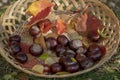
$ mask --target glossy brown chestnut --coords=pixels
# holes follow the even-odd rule
[[[81,67],[84,69],[86,69],[92,67],[94,64],[93,60],[89,58],[86,58],[86,59],[80,62]]]
[[[57,45],[56,48],[56,54],[58,57],[63,56],[65,51],[66,51],[66,48],[65,47],[61,45]]]
[[[52,71],[51,70],[50,66],[46,65],[44,65],[44,74],[48,74]]]
[[[64,66],[69,66],[73,65],[77,63],[77,61],[72,61],[72,58],[70,57],[62,57],[59,59],[59,63]]]
[[[79,63],[77,63],[75,64],[70,66],[66,66],[66,71],[72,73],[79,71],[80,68]]]
[[[62,66],[58,63],[53,63],[55,64],[51,65],[51,69],[53,73],[61,72],[62,70]]]
[[[87,58],[84,54],[78,53],[77,54],[75,57],[75,58],[78,62],[82,62],[83,61]]]
[[[18,35],[14,35],[9,38],[9,42],[18,42],[18,44],[21,40],[21,37]]]
[[[41,45],[37,44],[34,44],[30,46],[29,51],[31,55],[38,57],[43,53],[43,47],[42,49]]]
[[[19,44],[17,42],[16,44],[12,44],[10,47],[11,50],[13,54],[16,54],[21,51],[21,48]]]
[[[65,57],[75,57],[76,53],[72,50],[69,49],[65,51],[64,54]]]
[[[69,45],[70,49],[74,50],[75,51],[84,45],[82,43],[79,39],[75,39],[75,40],[70,41]]]
[[[46,39],[46,44],[49,49],[55,49],[55,48],[57,45],[58,44],[55,38],[51,37],[50,37]]]
[[[29,29],[30,36],[31,34],[34,38],[35,37],[40,33],[40,29],[35,25],[33,26]]]
[[[15,59],[19,62],[23,64],[27,62],[28,60],[28,58],[26,54],[22,52],[20,52],[16,54]]]
[[[61,45],[66,46],[67,45],[69,41],[66,36],[62,35],[59,35],[57,39],[58,43]]]
[[[87,48],[83,46],[84,47],[80,47],[76,52],[76,53],[80,53],[85,54],[87,52]]]

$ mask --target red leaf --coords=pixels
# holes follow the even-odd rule
[[[45,33],[47,32],[52,28],[53,24],[49,19],[46,19],[38,23],[39,26],[42,32]]]
[[[34,65],[39,64],[41,64],[39,63],[41,62],[36,59],[31,59],[33,60],[29,60],[28,62],[24,64],[20,64],[21,67],[29,69],[32,69]]]
[[[25,43],[21,43],[20,46],[21,44],[22,52],[25,52],[23,53],[27,54],[29,53],[29,49],[30,45]]]
[[[98,29],[102,29],[103,27],[103,26],[100,20],[95,16],[91,13],[88,13],[87,26],[87,31],[90,32],[97,32]]]
[[[47,8],[38,13],[37,15],[32,17],[30,21],[27,25],[29,27],[37,23],[41,20],[48,16],[51,10],[51,7],[47,7]]]

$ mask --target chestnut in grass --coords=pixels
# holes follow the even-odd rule
[[[28,58],[26,54],[22,52],[20,52],[16,54],[15,59],[19,62],[23,64],[27,62],[28,60]]]
[[[43,47],[42,49],[41,45],[37,44],[34,44],[30,46],[29,51],[31,55],[38,57],[43,53]]]
[[[38,26],[34,25],[35,26],[30,27],[29,31],[30,35],[33,35],[31,36],[36,37],[40,32],[40,30]]]
[[[62,35],[59,35],[57,38],[58,43],[61,45],[66,46],[67,45],[69,41],[66,36]]]

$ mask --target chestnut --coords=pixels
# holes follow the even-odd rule
[[[87,48],[83,46],[79,48],[78,48],[76,52],[77,53],[79,53],[82,54],[80,53],[85,54],[87,52]]]
[[[63,56],[63,55],[66,50],[66,48],[65,47],[61,45],[57,45],[56,48],[56,54],[58,57]]]
[[[67,72],[73,73],[79,71],[80,69],[79,63],[77,63],[75,64],[70,66],[66,66],[65,68]]]
[[[40,28],[39,30],[38,26],[35,25],[33,26],[29,29],[30,36],[31,35],[35,37],[40,33]]]
[[[10,37],[9,40],[10,44],[12,42],[18,42],[18,44],[21,40],[21,37],[18,35],[14,35]]]
[[[69,45],[70,49],[74,50],[75,51],[84,45],[82,43],[79,39],[76,39],[71,41],[70,40]]]
[[[12,44],[10,47],[11,50],[13,54],[16,54],[21,51],[21,49],[20,45],[16,43],[17,44]]]
[[[45,64],[44,67],[44,74],[50,74],[51,70],[50,66],[49,66]]]
[[[73,61],[71,57],[62,57],[59,59],[59,63],[64,66],[69,66],[73,65],[77,63],[77,61]]]
[[[88,51],[87,56],[95,61],[97,61],[101,59],[102,55],[101,51],[97,51],[97,52],[92,53],[94,52],[89,52]]]
[[[94,43],[90,45],[88,49],[88,52],[94,52],[92,53],[96,52],[100,50],[100,46],[97,44]]]
[[[23,64],[27,62],[28,60],[28,58],[26,54],[22,52],[20,52],[16,54],[15,59],[19,62]]]
[[[93,45],[90,45],[87,53],[85,54],[90,58],[91,58],[95,61],[100,60],[102,56],[102,51],[99,45],[95,44],[91,44]]]
[[[64,56],[69,57],[75,57],[76,53],[72,50],[68,49],[68,50],[64,52]]]
[[[49,49],[54,49],[57,45],[58,44],[55,38],[51,37],[50,37],[46,39],[46,44]]]
[[[87,58],[84,54],[78,53],[77,54],[75,57],[75,58],[78,62],[82,62],[83,61]]]
[[[43,47],[42,49],[41,45],[37,44],[34,44],[30,46],[29,51],[31,55],[38,57],[43,53]]]
[[[51,65],[51,69],[53,73],[61,72],[62,71],[62,67],[59,63],[55,63]]]
[[[66,46],[67,45],[69,41],[66,36],[62,35],[59,35],[57,38],[58,43],[61,45]]]
[[[93,60],[89,58],[88,58],[84,59],[84,60],[80,62],[81,67],[84,69],[86,69],[92,67],[94,64]]]

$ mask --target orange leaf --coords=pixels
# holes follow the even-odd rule
[[[48,7],[52,7],[54,4],[50,2],[48,1],[50,0],[40,0],[33,2],[28,8],[26,11],[28,13],[34,16],[35,16],[40,12]]]
[[[57,27],[57,32],[59,35],[65,32],[66,30],[66,26],[65,22],[61,19],[58,19],[57,22],[56,29]]]
[[[46,19],[38,23],[39,26],[42,32],[45,33],[47,32],[52,28],[53,24],[49,19]]]

